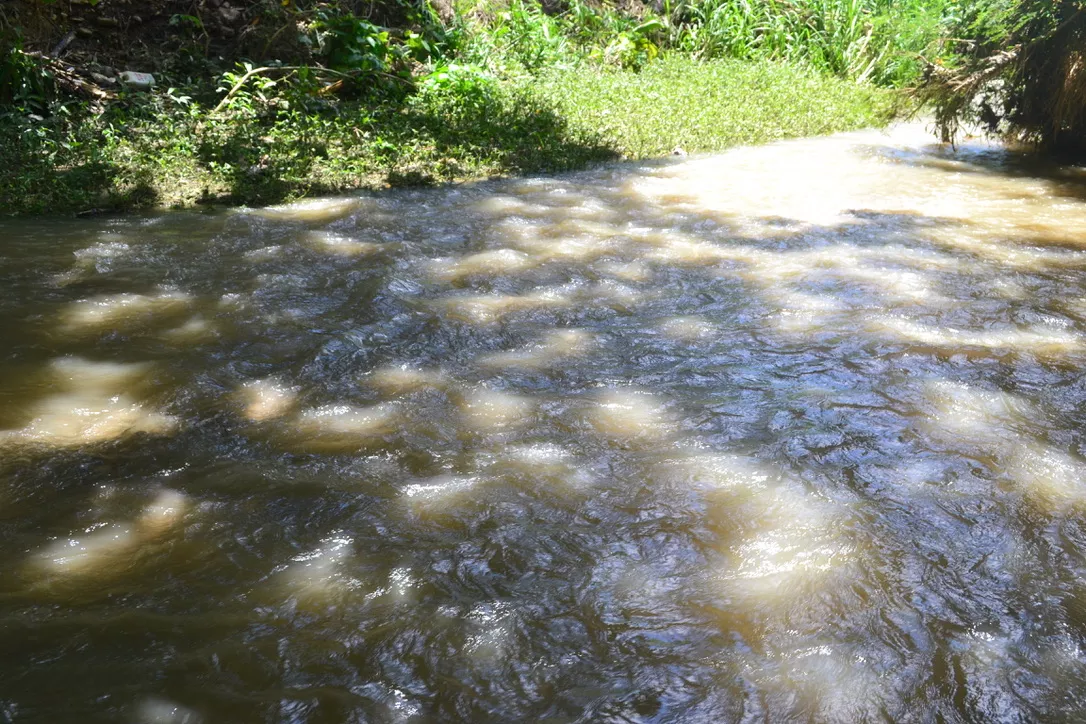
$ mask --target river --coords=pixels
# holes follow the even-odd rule
[[[865,722],[1075,721],[1086,712],[1086,170],[1048,165],[984,142],[942,148],[918,125],[864,132],[547,177],[366,194],[270,208],[93,219],[0,220],[0,720],[15,722]]]

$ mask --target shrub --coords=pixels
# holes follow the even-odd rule
[[[990,132],[1006,134],[1020,141],[1078,155],[1086,153],[1086,4],[1082,0],[979,0],[968,7],[954,27],[957,41],[946,58],[931,63],[919,95],[934,106],[938,124],[946,141],[954,138],[962,124],[980,124]]]

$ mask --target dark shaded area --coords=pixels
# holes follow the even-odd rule
[[[213,67],[229,66],[243,58],[276,58],[287,63],[313,61],[313,47],[299,41],[296,25],[300,19],[312,18],[317,9],[360,17],[382,26],[406,27],[428,6],[411,0],[298,0],[286,3],[275,0],[145,0],[137,4],[118,0],[74,1],[8,0],[0,17],[0,37],[17,28],[27,50],[48,54],[58,46],[71,62],[156,72],[201,72]],[[447,3],[438,3],[436,10],[449,20]]]
[[[26,138],[32,131],[26,126],[0,128],[0,217],[12,210],[43,214],[72,214],[106,210],[154,208],[161,200],[149,168],[133,171],[99,153],[93,138],[73,139],[68,149],[49,143],[36,143]]]

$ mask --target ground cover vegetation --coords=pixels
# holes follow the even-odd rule
[[[433,183],[507,174],[571,169],[607,159],[649,157],[681,147],[690,152],[884,123],[902,104],[899,90],[936,77],[930,68],[953,68],[948,29],[979,22],[959,0],[657,0],[647,5],[638,0],[468,0],[455,5],[443,0],[10,0],[0,11],[0,213],[60,213],[218,202],[258,204],[366,186]],[[150,88],[122,71],[152,72],[157,83]]]

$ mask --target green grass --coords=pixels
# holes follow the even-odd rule
[[[583,68],[557,71],[544,75],[539,92],[569,119],[573,129],[595,129],[609,146],[629,159],[663,155],[678,146],[689,152],[717,151],[737,145],[756,144],[792,137],[823,134],[885,124],[894,116],[893,93],[826,76],[796,66],[772,62],[744,62],[733,60],[698,62],[679,56],[669,56],[636,73],[603,68]]]
[[[565,11],[557,15],[545,14],[535,0],[466,0],[463,5],[468,16],[482,9],[486,21],[474,23],[467,49],[474,62],[499,65],[517,64],[529,70],[567,64],[571,57],[588,58],[623,67],[642,67],[660,55],[675,51],[700,59],[776,60],[803,66],[843,78],[897,88],[914,82],[922,69],[922,57],[940,47],[945,28],[959,10],[959,0],[668,0],[649,5],[637,16],[584,0],[565,0]]]
[[[673,56],[650,64],[643,72],[586,66],[546,71],[539,78],[501,81],[471,75],[466,82],[429,87],[403,101],[372,105],[344,101],[321,110],[240,95],[226,115],[214,116],[204,107],[161,93],[138,104],[108,109],[103,115],[0,126],[0,214],[67,213],[89,210],[192,206],[200,203],[263,204],[357,188],[436,183],[512,174],[568,170],[619,157],[639,158],[667,153],[677,145],[694,152],[883,124],[890,115],[889,93],[777,63],[703,62]]]
[[[919,56],[938,44],[944,20],[958,8],[956,0],[690,0],[671,3],[671,46],[705,57],[728,57],[740,59],[775,59],[804,64],[821,71],[856,80],[869,80],[881,85],[901,86],[911,83],[920,71]]]

